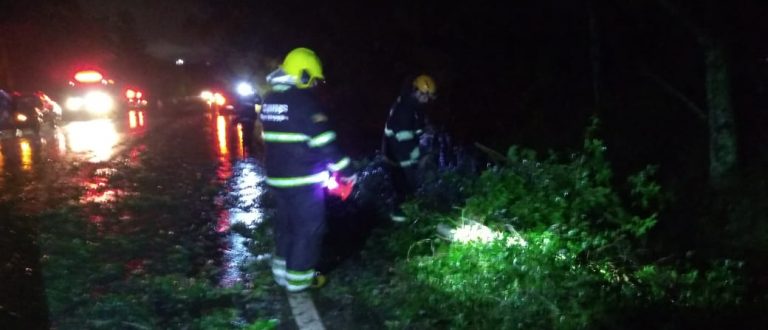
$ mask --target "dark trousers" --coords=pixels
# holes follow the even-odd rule
[[[255,120],[245,120],[241,121],[242,129],[242,133],[243,143],[244,147],[250,154],[254,152],[253,145],[253,138],[254,134]]]
[[[389,165],[389,171],[395,192],[395,202],[397,207],[404,202],[406,198],[412,195],[419,186],[418,173],[417,166],[415,165],[408,167],[402,167],[393,165]]]
[[[274,229],[277,257],[286,259],[286,268],[290,271],[305,271],[314,269],[319,259],[322,240],[326,230],[324,192],[320,184],[290,188],[271,188],[275,195],[277,206],[274,225]]]

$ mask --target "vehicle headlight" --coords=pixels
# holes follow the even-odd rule
[[[244,96],[250,96],[255,94],[255,90],[252,85],[246,82],[241,82],[236,86],[236,90],[239,95]]]
[[[223,95],[219,93],[215,93],[213,96],[214,103],[220,106],[222,106],[226,104],[226,99]]]
[[[86,94],[85,99],[85,109],[90,112],[99,113],[104,113],[113,110],[114,106],[114,102],[112,97],[106,93],[98,91],[93,91]]]
[[[26,115],[22,114],[17,114],[16,117],[17,120],[21,122],[26,122],[28,118],[27,117]]]
[[[68,110],[74,111],[78,111],[82,109],[85,103],[82,97],[70,97],[66,99],[65,106]]]

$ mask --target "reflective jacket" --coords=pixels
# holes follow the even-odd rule
[[[330,172],[340,171],[349,165],[350,161],[348,157],[342,157],[335,146],[336,133],[328,127],[328,120],[321,107],[309,90],[290,88],[284,91],[272,93],[266,97],[260,115],[263,126],[262,136],[266,145],[266,162],[267,184],[276,187],[287,188],[322,183],[329,177]]]
[[[409,95],[405,94],[399,97],[391,108],[385,125],[383,147],[385,156],[402,167],[408,167],[416,165],[421,155],[419,144],[420,136],[422,135],[426,125],[423,109],[423,105]]]

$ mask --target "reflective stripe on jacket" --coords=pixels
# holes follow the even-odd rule
[[[390,110],[384,129],[384,140],[383,147],[385,156],[403,168],[415,165],[418,161],[421,155],[419,148],[419,139],[423,132],[425,125],[425,118],[423,112],[423,105],[419,104],[412,96],[406,94],[399,97]]]
[[[291,88],[284,91],[274,93],[267,96],[261,111],[261,118],[263,125],[263,131],[262,136],[266,145],[266,162],[267,184],[277,187],[293,187],[321,183],[329,177],[328,171],[338,171],[343,169],[350,163],[349,158],[341,156],[335,145],[336,133],[330,129],[324,112],[309,90]]]

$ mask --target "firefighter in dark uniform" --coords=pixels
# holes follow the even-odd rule
[[[235,118],[236,122],[242,125],[243,137],[243,143],[246,150],[250,153],[254,152],[253,139],[256,124],[262,105],[262,101],[261,97],[249,83],[243,82],[237,85],[236,90]]]
[[[314,270],[320,255],[321,241],[326,229],[325,218],[325,182],[348,166],[350,162],[349,158],[341,156],[334,144],[336,133],[328,127],[328,120],[322,108],[309,89],[313,87],[324,78],[320,61],[312,50],[305,48],[297,48],[288,53],[280,68],[268,75],[267,81],[272,87],[272,93],[266,96],[260,115],[263,127],[263,137],[266,147],[266,182],[276,199],[275,232],[276,252],[271,266],[276,282],[292,293],[324,285],[325,277]]]
[[[422,155],[420,147],[420,140],[427,126],[424,108],[436,97],[436,86],[434,81],[430,76],[423,74],[418,76],[407,84],[391,108],[385,126],[382,147],[383,154],[386,158],[390,166],[390,174],[395,191],[395,207],[390,214],[391,220],[399,223],[407,220],[400,207],[401,203],[418,188],[418,178],[417,167]]]

